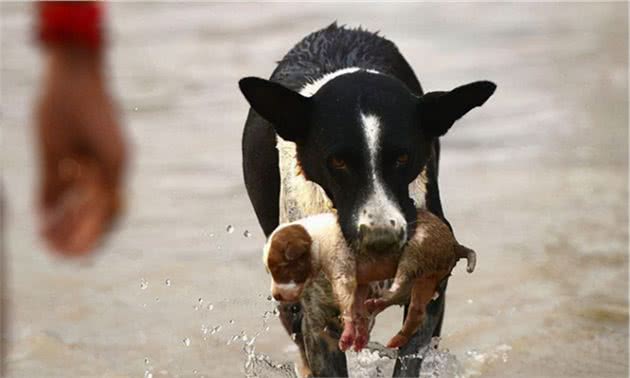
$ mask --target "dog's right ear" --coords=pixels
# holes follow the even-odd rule
[[[432,137],[439,137],[445,134],[455,122],[471,110],[476,107],[482,106],[494,92],[497,85],[489,81],[477,81],[456,88],[447,92],[430,92],[423,95],[420,99],[420,104],[421,124],[425,132]]]
[[[304,96],[277,83],[254,77],[247,77],[239,80],[239,88],[251,106],[258,114],[271,123],[279,136],[286,140],[296,142],[306,136],[308,120],[311,106],[310,98]]]

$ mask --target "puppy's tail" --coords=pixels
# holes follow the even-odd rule
[[[460,244],[456,244],[456,254],[459,259],[466,258],[467,260],[467,272],[471,274],[474,270],[476,265],[476,255],[475,251],[471,249]]]

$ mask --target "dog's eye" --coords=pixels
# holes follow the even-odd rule
[[[346,161],[340,158],[334,157],[333,156],[330,160],[330,164],[333,169],[339,170],[343,170],[347,168],[347,164]]]
[[[407,164],[409,160],[409,155],[407,154],[402,154],[397,157],[396,164],[397,167],[401,167]]]

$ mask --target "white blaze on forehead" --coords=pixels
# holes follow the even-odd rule
[[[406,221],[397,205],[387,194],[384,186],[382,182],[382,178],[378,170],[378,164],[377,160],[380,149],[381,125],[379,118],[372,114],[367,114],[361,113],[360,115],[366,140],[369,157],[369,169],[371,176],[373,189],[366,202],[360,210],[358,222],[358,225],[374,223],[382,227],[390,227],[394,226],[398,228],[402,226],[406,230]],[[394,220],[394,224],[390,223]]]
[[[362,69],[358,67],[349,67],[334,71],[326,74],[308,83],[306,83],[300,91],[300,94],[304,96],[309,97],[313,95],[322,87],[327,83],[333,79],[342,75],[352,73],[359,71],[364,71],[375,74],[379,74],[379,72],[374,70],[368,69]]]
[[[374,115],[369,114],[367,115],[361,113],[361,119],[366,137],[369,154],[370,164],[370,168],[375,179],[376,173],[375,169],[376,165],[376,153],[379,148],[380,130],[380,122],[378,118]]]

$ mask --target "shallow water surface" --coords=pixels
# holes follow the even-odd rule
[[[427,90],[447,89],[473,80],[490,79],[499,84],[495,97],[457,123],[443,141],[440,182],[445,210],[460,240],[478,252],[478,269],[470,276],[458,265],[449,284],[445,323],[438,349],[428,349],[422,376],[501,377],[625,377],[628,373],[628,142],[627,4],[309,4],[109,3],[112,82],[135,150],[128,190],[128,211],[117,233],[93,260],[69,263],[50,256],[37,238],[32,202],[36,170],[31,131],[31,111],[42,66],[40,56],[32,41],[32,5],[1,3],[2,172],[8,209],[6,235],[10,298],[9,375],[13,377],[55,376],[60,377],[211,377],[244,375],[291,376],[297,350],[280,326],[268,297],[268,279],[260,260],[263,237],[245,193],[240,166],[240,139],[247,108],[235,85],[241,76],[268,76],[282,55],[305,34],[334,22],[376,30],[396,42]],[[392,359],[375,351],[350,355],[353,376],[391,375]],[[392,308],[378,318],[373,340],[381,343],[396,332],[402,311]]]

